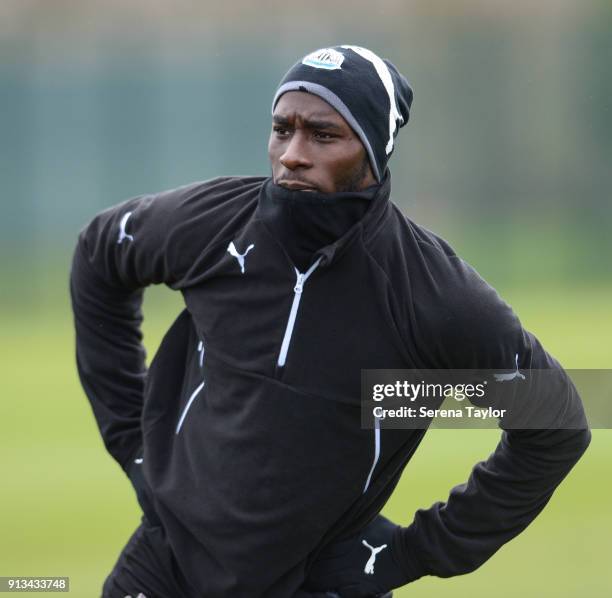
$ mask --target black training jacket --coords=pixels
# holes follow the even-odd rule
[[[152,492],[155,516],[161,521],[174,555],[186,597],[289,597],[297,594],[318,551],[334,539],[353,533],[381,510],[424,434],[423,430],[361,429],[360,370],[379,368],[514,368],[517,353],[520,368],[561,369],[533,335],[524,330],[510,307],[443,240],[405,217],[390,199],[389,173],[352,225],[313,254],[308,268],[295,269],[279,212],[292,202],[308,201],[305,193],[283,190],[264,177],[229,177],[200,182],[162,193],[133,198],[99,214],[80,234],[71,274],[79,373],[107,448],[125,471],[139,462]],[[456,575],[475,569],[535,518],[591,439],[579,398],[569,381],[567,392],[558,398],[569,419],[585,423],[581,430],[504,430],[495,451],[474,469],[467,483],[453,488],[447,501],[419,511],[403,533],[407,578]],[[147,372],[139,327],[143,287],[161,282],[182,293],[186,307],[169,330]]]

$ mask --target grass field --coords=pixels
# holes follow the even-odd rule
[[[1,324],[2,400],[0,404],[0,463],[2,474],[0,524],[0,575],[71,576],[71,596],[98,597],[102,582],[139,519],[139,510],[128,481],[103,448],[91,411],[77,381],[73,355],[73,332],[67,297],[62,290],[40,295],[37,310],[15,305],[3,310]],[[604,598],[612,595],[612,516],[609,499],[612,477],[612,431],[595,429],[590,450],[558,490],[548,507],[527,531],[503,549],[474,574],[445,580],[426,578],[395,593],[399,597],[507,597]],[[511,289],[503,295],[513,305],[523,322],[567,368],[610,368],[612,363],[610,302],[612,287],[584,287],[572,289],[558,287]],[[445,498],[452,486],[466,480],[473,463],[486,457],[496,445],[498,433],[491,430],[473,431],[431,430],[407,470],[384,512],[399,523],[409,524],[415,510]],[[179,307],[178,297],[170,297],[167,291],[155,289],[147,295],[145,336],[150,356]]]

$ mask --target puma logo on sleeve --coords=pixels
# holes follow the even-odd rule
[[[236,258],[241,269],[241,273],[245,274],[245,258],[249,251],[255,247],[255,245],[251,244],[247,247],[246,251],[242,254],[238,252],[233,241],[228,245],[227,251],[230,255]]]
[[[499,382],[510,381],[517,378],[525,380],[525,376],[520,371],[518,365],[518,352],[515,356],[515,371],[510,373],[494,374],[495,380]]]
[[[384,544],[378,547],[373,547],[364,539],[361,543],[368,548],[372,552],[364,568],[364,572],[367,574],[374,574],[374,564],[377,556],[381,551],[387,547],[387,544]]]
[[[131,234],[127,234],[125,228],[126,230],[126,225],[128,220],[132,214],[132,212],[127,212],[122,218],[119,225],[119,234],[117,244],[120,244],[126,239],[133,242],[134,238]]]

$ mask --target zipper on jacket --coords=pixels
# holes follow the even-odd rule
[[[278,367],[284,367],[286,360],[288,349],[290,344],[294,326],[304,285],[306,281],[319,264],[321,257],[304,273],[301,273],[295,268],[297,279],[294,288],[294,296],[290,312],[277,363]]]
[[[372,465],[364,487],[363,492],[364,493],[366,492],[370,484],[372,476],[378,462],[380,455],[380,419],[377,417],[375,417],[374,428],[374,456]]]

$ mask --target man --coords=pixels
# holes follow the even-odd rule
[[[105,583],[103,597],[251,597],[378,596],[426,575],[450,576],[472,571],[530,523],[586,448],[590,438],[581,403],[570,382],[558,399],[566,430],[505,430],[489,460],[476,465],[468,482],[453,489],[447,502],[419,511],[410,527],[397,526],[379,515],[426,430],[362,429],[360,422],[360,374],[362,369],[430,368],[435,369],[561,369],[498,296],[443,240],[406,218],[390,200],[389,160],[399,128],[408,121],[413,92],[394,66],[363,47],[339,46],[312,52],[288,71],[275,94],[269,149],[272,177],[227,177],[131,199],[100,214],[81,232],[71,274],[79,372],[107,448],[133,482],[145,515]],[[143,288],[160,282],[182,292],[186,307],[166,335],[147,373],[139,328]]]

